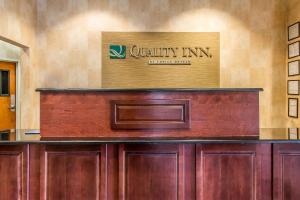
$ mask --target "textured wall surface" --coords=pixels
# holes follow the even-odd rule
[[[1,59],[6,60],[20,60],[22,51],[22,49],[16,46],[0,40],[0,61]]]
[[[26,1],[18,0],[0,0],[0,12],[4,11],[5,19],[0,19],[0,24],[10,30],[1,30],[0,35],[17,41],[30,47],[30,52],[24,53],[31,58],[24,63],[22,101],[22,128],[39,128],[39,111],[38,96],[34,91],[35,87],[101,87],[101,31],[165,31],[220,32],[220,48],[221,87],[261,87],[265,90],[261,95],[261,127],[281,127],[286,125],[286,59],[286,0],[280,0],[180,0],[157,0],[153,1],[141,0],[35,0]]]
[[[21,94],[20,113],[21,115],[20,128],[39,128],[39,101],[38,94],[34,91],[37,86],[39,81],[37,80],[38,74],[38,69],[36,64],[37,56],[35,52],[37,8],[37,4],[36,0],[0,0],[0,40],[8,41],[18,46],[23,48],[18,56],[20,61],[21,73],[21,85],[20,90]],[[7,56],[7,52],[3,50],[2,54]]]
[[[101,87],[101,31],[177,31],[206,32],[220,32],[221,53],[220,58],[221,78],[221,87],[261,87],[265,90],[261,95],[261,127],[284,126],[286,121],[285,110],[285,66],[286,32],[285,28],[286,20],[286,5],[284,0],[204,0],[200,1],[192,0],[183,1],[179,0],[158,0],[154,1],[142,0],[137,1],[131,0],[66,0],[62,1],[56,0],[38,0],[38,26],[37,33],[40,73],[39,87]]]
[[[287,26],[288,26],[295,23],[300,21],[300,1],[298,0],[289,0],[288,3],[288,4]],[[287,126],[290,127],[299,127],[300,125],[300,119],[298,118],[288,118]],[[290,80],[300,80],[300,76],[294,77],[289,77],[286,75],[286,77]],[[299,60],[299,57],[298,57],[291,59],[287,59],[287,62],[297,60]],[[288,43],[292,43],[296,41],[300,41],[300,38],[298,38],[288,42]],[[287,98],[289,97],[294,98],[300,96],[287,96]],[[298,109],[298,112],[300,111],[300,109]],[[298,102],[300,99],[298,98]],[[288,115],[287,111],[286,114],[287,115]],[[288,68],[287,65],[286,68]],[[300,114],[298,113],[299,115],[300,117]],[[286,40],[287,42],[287,37]],[[287,74],[288,72],[285,73]],[[286,106],[287,108],[287,105]]]

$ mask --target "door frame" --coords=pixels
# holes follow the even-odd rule
[[[16,101],[16,129],[20,129],[21,127],[21,105],[20,101],[21,87],[21,73],[20,60],[16,59],[14,59],[4,58],[0,57],[0,61],[3,62],[7,62],[14,63],[16,67]]]

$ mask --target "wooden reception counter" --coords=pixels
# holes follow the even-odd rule
[[[33,137],[20,133],[16,134],[23,135],[19,141],[0,141],[0,200],[7,200],[18,199],[43,200],[71,199],[78,200],[96,200],[100,199],[109,200],[161,199],[198,200],[230,200],[234,199],[259,200],[295,200],[299,198],[298,184],[300,179],[300,140],[287,140],[286,129],[260,129],[260,139],[218,140],[184,139],[122,139],[100,140],[63,140],[57,141],[34,140],[27,137]]]
[[[259,92],[261,89],[254,88],[248,89],[240,88],[236,89],[230,88],[220,88],[216,89],[37,89],[40,93],[41,131],[41,136],[48,139],[61,138],[94,138],[98,139],[105,138],[208,138],[217,137],[221,138],[246,137],[251,138],[258,137],[259,127]]]
[[[41,140],[29,140],[20,136],[6,138],[24,138],[18,141],[0,141],[0,200],[18,199],[67,200],[151,200],[155,199],[170,200],[244,200],[299,199],[300,194],[298,189],[300,177],[300,141],[287,140],[286,129],[259,129],[258,120],[258,105],[259,89],[150,89],[146,90],[138,89],[125,90],[109,89],[94,90],[70,89],[38,89],[41,93]]]
[[[23,136],[21,141],[0,141],[0,200],[20,199],[79,200],[133,200],[137,199],[150,200],[154,199],[205,200],[230,200],[234,199],[259,200],[295,200],[299,198],[300,162],[300,140],[288,140],[285,129],[270,129],[264,130],[260,129],[261,139],[246,140],[242,139],[237,140],[163,139],[124,139],[102,140],[70,140],[50,141],[26,139],[31,136]]]

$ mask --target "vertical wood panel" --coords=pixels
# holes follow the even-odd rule
[[[271,145],[267,144],[217,144],[209,144],[207,145],[197,145],[197,173],[197,178],[196,182],[197,186],[197,200],[230,200],[234,199],[253,200],[264,200],[271,199]]]
[[[29,199],[31,200],[35,200],[40,198],[40,145],[38,144],[30,144],[29,147]]]
[[[106,173],[107,169],[106,154],[106,145],[72,146],[56,146],[46,145],[41,147],[41,199],[54,200],[61,199],[59,200],[70,199],[75,200],[88,199],[90,200],[107,199],[107,180]]]
[[[118,145],[112,144],[108,144],[106,145],[107,147],[107,199],[110,200],[114,200],[118,199],[119,192],[118,188],[119,184],[119,176],[118,178],[119,172],[118,152]]]
[[[172,144],[166,145],[120,145],[119,150],[119,199],[121,200],[160,199],[169,200],[194,198],[195,187],[194,170],[194,161],[195,152],[194,145]]]
[[[300,144],[274,144],[273,152],[274,158],[274,164],[273,162],[274,169],[273,188],[274,200],[298,200],[300,197],[299,184],[300,186]]]
[[[28,175],[27,173],[28,167],[28,157],[27,159],[28,153],[28,145],[20,145],[16,146],[0,145],[0,175],[1,179],[0,184],[0,200],[18,200],[23,199],[23,200],[27,199],[28,190],[27,179]]]

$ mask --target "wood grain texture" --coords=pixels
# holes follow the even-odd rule
[[[175,145],[120,145],[119,150],[119,200],[136,200],[145,199],[143,200],[157,199],[172,200],[177,199],[181,200],[186,199],[195,199],[195,166],[194,158],[195,154],[195,145],[190,145],[177,144]]]
[[[102,145],[70,146],[57,146],[45,145],[41,147],[41,184],[40,199],[49,200],[66,200],[70,199],[75,200],[89,199],[90,200],[107,199],[107,176],[106,149],[105,145],[101,146]]]
[[[47,138],[57,138],[62,137],[66,138],[79,137],[96,137],[100,138],[119,137],[143,137],[147,138],[152,137],[199,137],[242,137],[240,136],[258,137],[259,129],[259,92],[128,92],[130,93],[114,92],[101,93],[93,92],[41,92],[40,102],[41,122],[41,136]],[[110,100],[133,100],[137,101],[150,100],[167,100],[186,99],[190,100],[190,112],[191,128],[187,130],[161,130],[157,129],[147,130],[124,131],[111,129],[111,109]]]
[[[38,144],[29,144],[29,175],[30,173],[29,180],[29,200],[35,200],[40,199],[40,156],[40,145]]]
[[[1,145],[0,148],[0,200],[26,200],[28,193],[28,186],[27,182],[28,178],[28,157],[27,159],[28,153],[28,145],[19,145],[15,146],[5,145]]]
[[[300,182],[300,144],[274,144],[273,152],[274,158],[273,168],[274,166],[273,190],[274,200],[298,200],[300,196],[299,186]]]
[[[234,199],[253,200],[271,200],[271,145],[269,144],[220,144],[219,145],[213,144],[202,145],[198,144],[196,148],[196,161],[197,165],[196,176],[197,177],[196,182],[197,187],[196,200],[230,200]]]
[[[114,101],[114,99],[111,103],[111,126],[113,130],[124,129],[122,130],[144,129],[186,129],[190,128],[190,104],[189,100],[118,100]]]
[[[107,173],[106,171],[107,177],[107,200],[114,200],[118,199],[119,193],[118,186],[119,188],[119,164],[118,149],[118,145],[114,144],[108,144],[106,145],[107,153],[107,160],[106,158],[107,164]]]

